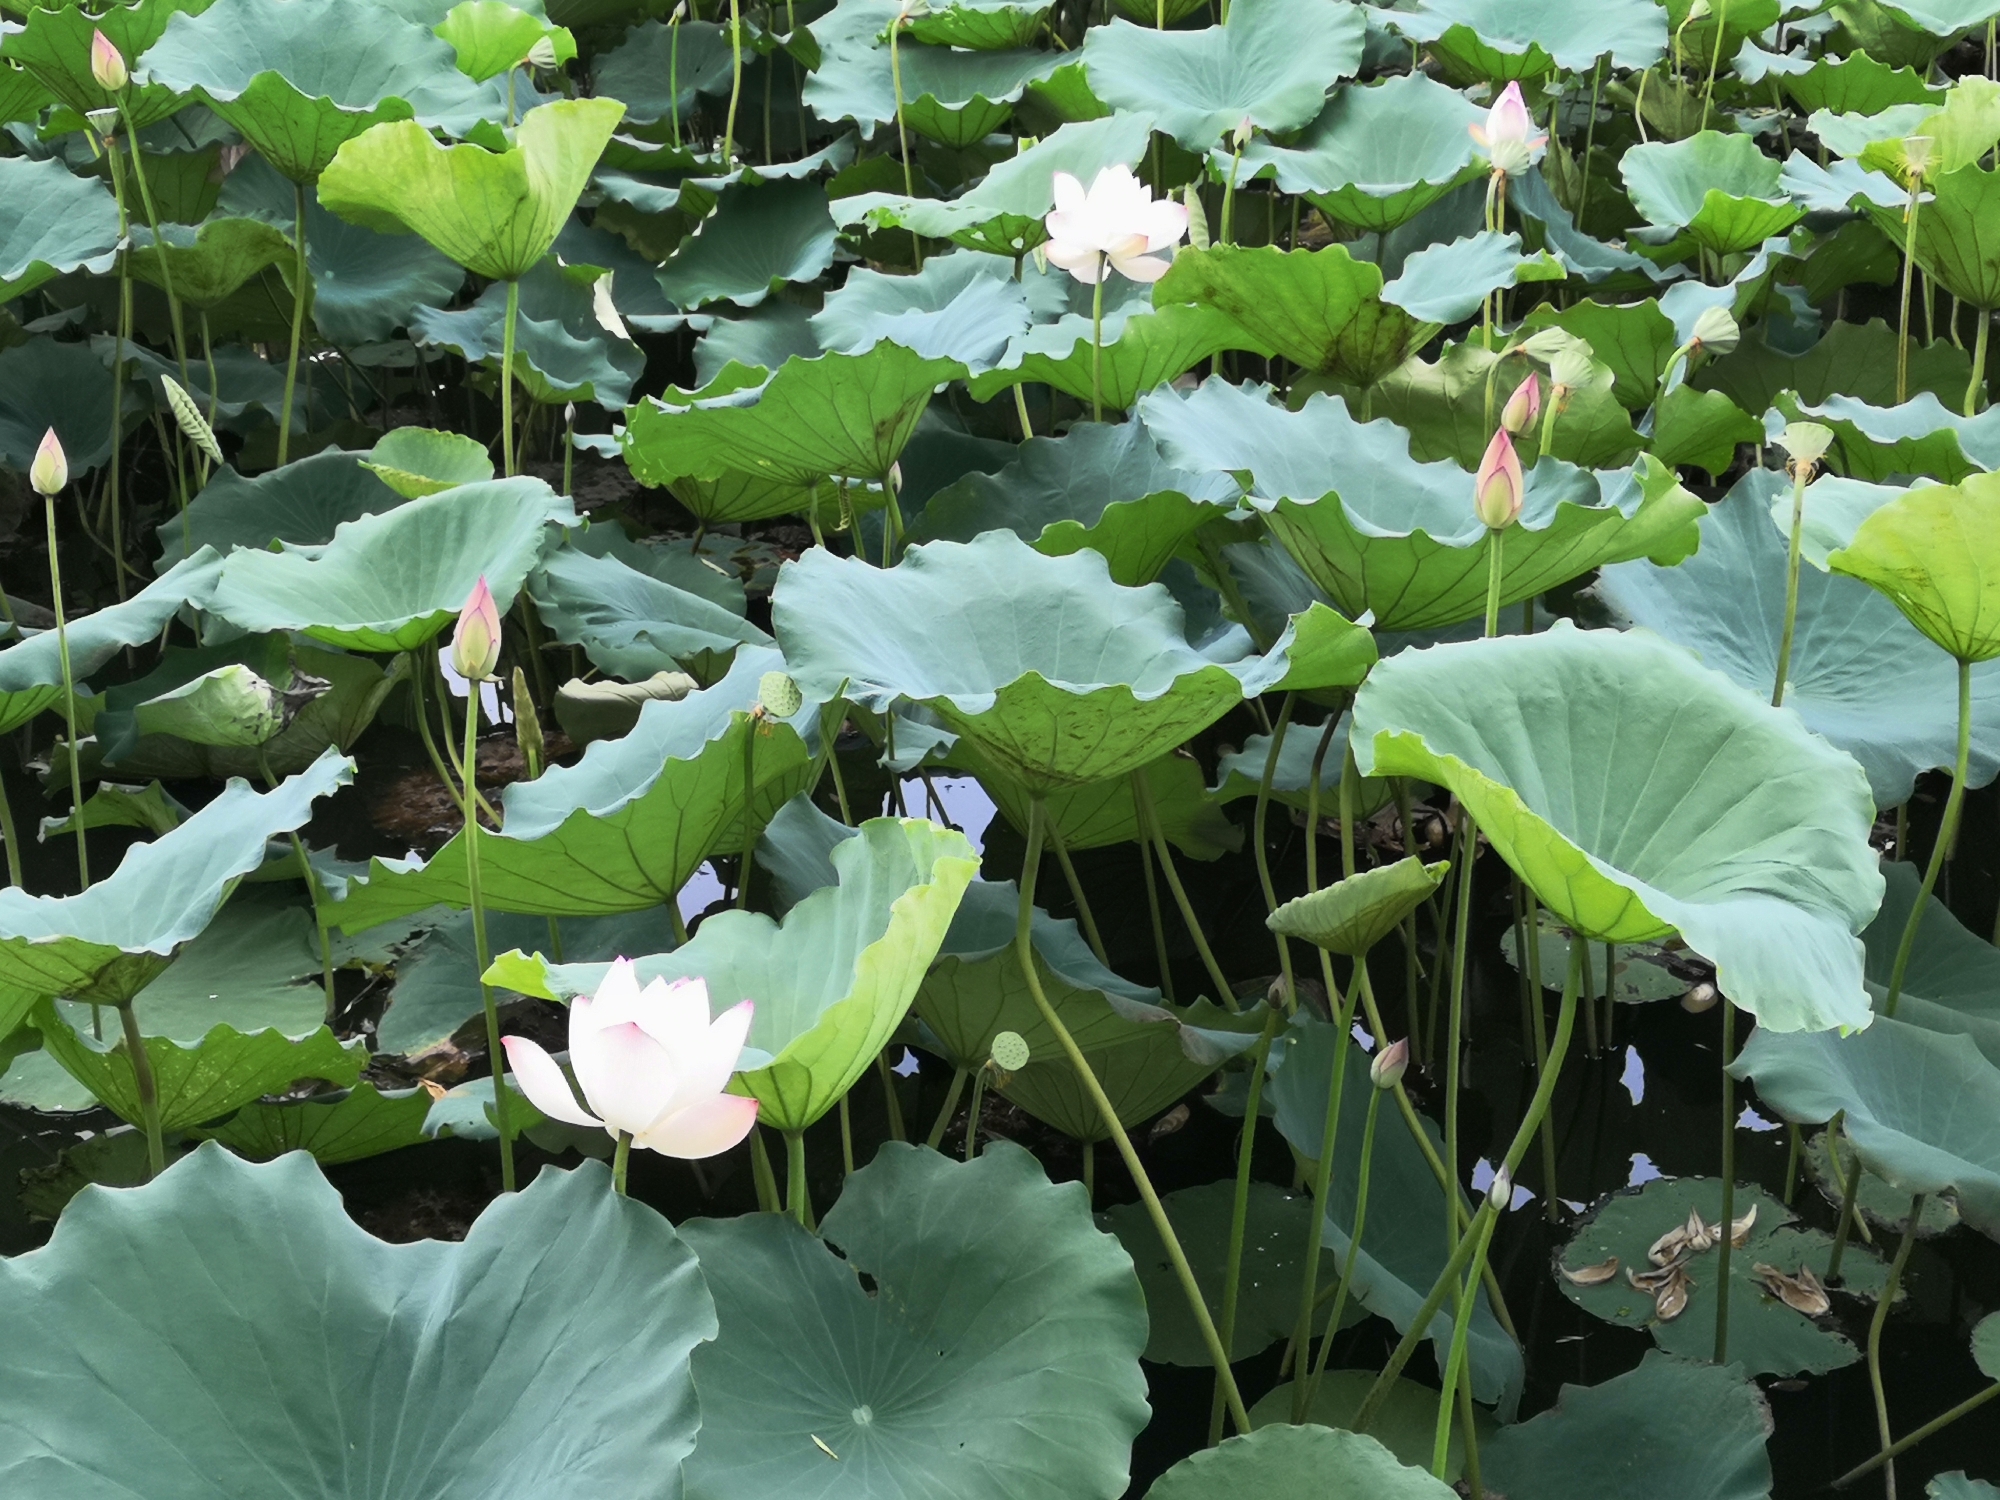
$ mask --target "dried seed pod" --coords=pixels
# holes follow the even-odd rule
[[[1620,1264],[1618,1257],[1614,1256],[1600,1263],[1576,1268],[1561,1266],[1560,1271],[1565,1280],[1577,1286],[1596,1286],[1609,1281],[1615,1276]]]

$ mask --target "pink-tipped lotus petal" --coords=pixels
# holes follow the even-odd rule
[[[609,1127],[637,1134],[666,1112],[677,1100],[680,1072],[673,1057],[635,1023],[628,1022],[599,1031],[588,1053],[572,1048],[572,1066],[591,1106]]]
[[[1487,135],[1492,142],[1510,140],[1527,144],[1534,123],[1527,108],[1517,81],[1510,81],[1490,108],[1486,124]]]
[[[644,1134],[635,1136],[634,1144],[679,1159],[701,1159],[722,1153],[745,1139],[757,1121],[758,1101],[733,1095],[715,1095],[672,1113],[655,1122]]]
[[[732,1007],[703,1028],[700,1034],[677,1055],[680,1063],[682,1096],[690,1100],[721,1092],[738,1068],[754,1014],[753,1001],[745,1000]]]
[[[573,1125],[602,1128],[604,1122],[588,1112],[577,1102],[570,1084],[557,1063],[543,1048],[525,1037],[502,1037],[502,1044],[516,1083],[527,1098],[544,1116]]]
[[[1164,199],[1151,204],[1140,222],[1145,225],[1146,250],[1155,251],[1174,245],[1186,234],[1189,218],[1188,210],[1184,203],[1171,199]]]
[[[1150,283],[1159,281],[1170,268],[1171,263],[1167,260],[1153,256],[1142,255],[1113,258],[1112,265],[1119,273],[1136,282]]]

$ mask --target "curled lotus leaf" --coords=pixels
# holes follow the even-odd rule
[[[2000,656],[2000,475],[1977,475],[1956,484],[1913,488],[1866,516],[1845,547],[1828,553],[1829,569],[1858,579],[1884,594],[1920,632],[1961,662],[1986,662]]]
[[[1570,73],[1588,73],[1606,53],[1618,67],[1637,70],[1651,67],[1667,52],[1667,17],[1649,0],[1608,0],[1581,10],[1560,0],[1424,0],[1410,9],[1395,11],[1387,20],[1401,35],[1425,44],[1443,64],[1454,82],[1486,81],[1496,83],[1537,78],[1558,68]]]

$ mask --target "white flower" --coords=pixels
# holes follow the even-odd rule
[[[698,978],[653,981],[641,989],[630,961],[618,959],[594,996],[577,996],[570,1008],[570,1063],[590,1108],[580,1105],[559,1066],[544,1049],[523,1037],[504,1037],[503,1045],[522,1091],[545,1116],[574,1125],[603,1128],[610,1135],[628,1134],[637,1146],[682,1159],[708,1158],[728,1149],[747,1137],[757,1118],[758,1101],[722,1092],[738,1065],[752,1019],[753,1004],[747,999],[711,1021],[706,985]]]
[[[1095,284],[1107,280],[1113,270],[1135,281],[1153,283],[1165,274],[1171,262],[1147,253],[1174,246],[1188,230],[1187,207],[1170,199],[1156,200],[1128,168],[1121,165],[1101,169],[1087,193],[1077,178],[1063,171],[1053,174],[1054,208],[1044,219],[1048,234],[1047,259],[1084,283]]]

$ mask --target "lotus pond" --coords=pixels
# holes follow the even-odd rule
[[[2000,1495],[2000,431],[1989,350],[2000,294],[2000,0],[567,0],[0,0],[0,1415],[0,1496],[39,1500],[933,1500],[1655,1500]]]

